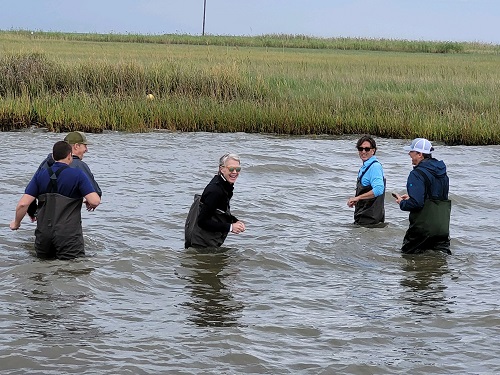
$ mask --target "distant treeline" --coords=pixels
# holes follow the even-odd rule
[[[252,47],[289,48],[326,49],[398,52],[435,53],[500,53],[500,45],[480,43],[441,41],[423,41],[388,39],[354,38],[321,38],[304,35],[270,34],[255,36],[206,35],[202,36],[183,34],[144,35],[140,34],[109,34],[87,33],[69,33],[21,30],[0,31],[13,35],[27,36],[34,38],[52,39],[74,41],[108,42],[143,43],[197,45],[229,46]]]

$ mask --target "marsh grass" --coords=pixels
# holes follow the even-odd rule
[[[442,41],[427,41],[367,38],[347,38],[343,37],[331,38],[324,38],[312,37],[307,35],[271,34],[252,36],[211,35],[199,36],[184,34],[164,34],[160,35],[126,34],[68,33],[23,30],[0,31],[0,32],[14,37],[37,39],[44,39],[73,41],[128,43],[174,44],[191,45],[249,47],[289,48],[324,49],[355,50],[397,52],[444,53],[465,53],[469,52],[500,53],[500,45],[481,43]]]
[[[33,38],[29,35],[0,33],[5,52],[0,56],[0,125],[3,130],[42,125],[52,131],[80,130],[94,132],[106,130],[143,131],[166,129],[174,131],[259,132],[286,134],[349,134],[368,133],[382,137],[409,138],[420,136],[450,144],[500,144],[499,55],[493,52],[440,54],[316,49],[173,44],[79,40],[48,36]],[[147,93],[153,93],[154,100],[146,100]]]

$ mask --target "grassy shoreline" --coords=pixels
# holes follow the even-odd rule
[[[250,47],[289,48],[322,49],[353,50],[397,52],[434,53],[477,53],[500,54],[500,45],[475,42],[434,41],[363,38],[321,38],[304,35],[272,34],[253,36],[214,35],[198,36],[186,34],[164,34],[160,35],[128,34],[71,33],[22,30],[0,31],[0,35],[23,38],[53,40],[97,42],[130,43],[173,44],[215,46]]]
[[[0,42],[3,52],[0,56],[0,129],[5,131],[35,126],[45,127],[51,131],[83,130],[89,132],[108,130],[139,132],[161,129],[176,131],[255,132],[302,135],[313,134],[330,134],[334,135],[367,133],[386,138],[412,138],[420,136],[450,144],[479,145],[500,144],[500,95],[498,91],[500,80],[498,46],[469,44],[441,53],[414,52],[421,42],[392,41],[393,45],[414,46],[403,49],[376,51],[378,40],[364,50],[313,47],[325,40],[296,36],[287,38],[295,42],[303,40],[305,47],[283,47],[284,36],[267,36],[260,39],[282,47],[251,46],[259,37],[213,37],[209,45],[207,37],[175,36],[181,43],[165,43],[166,36],[143,36],[147,41],[141,41],[135,36],[110,35],[104,42],[100,34],[84,34],[0,32]],[[155,95],[153,101],[146,98],[148,93]],[[199,43],[185,42],[189,38]],[[359,40],[351,40],[352,47]]]

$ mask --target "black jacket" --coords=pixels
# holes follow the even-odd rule
[[[213,219],[218,210],[229,213],[230,211],[230,199],[232,198],[234,186],[228,182],[220,175],[216,175],[205,188],[201,197],[201,204],[198,220],[198,225],[205,230],[215,232],[224,232],[228,233],[230,228],[230,224],[238,221],[237,218],[229,214],[230,218],[230,223],[224,223]]]

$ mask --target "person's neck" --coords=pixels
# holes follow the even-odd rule
[[[363,162],[363,164],[367,163],[369,161],[373,158],[374,158],[375,155],[372,155],[372,156]]]
[[[234,185],[234,184],[230,182],[226,179],[222,173],[219,173],[219,175],[222,179],[223,181],[232,186]]]

